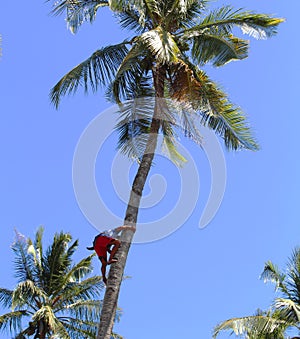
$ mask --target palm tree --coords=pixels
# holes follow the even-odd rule
[[[287,338],[286,333],[289,330],[296,332],[300,335],[300,248],[296,248],[293,252],[287,264],[286,272],[280,271],[277,266],[270,261],[267,262],[261,275],[261,279],[265,282],[270,282],[274,283],[277,292],[279,296],[275,298],[274,302],[270,309],[266,312],[260,312],[254,316],[238,318],[233,318],[225,321],[216,326],[214,330],[214,338],[222,331],[228,330],[237,335],[242,335],[246,339],[282,339]]]
[[[95,338],[100,312],[101,301],[99,299],[103,285],[100,276],[85,277],[93,270],[91,265],[93,254],[76,263],[72,263],[72,257],[78,246],[78,240],[73,242],[70,234],[61,232],[55,235],[52,244],[44,251],[42,243],[43,228],[39,228],[36,233],[34,242],[17,233],[15,241],[12,246],[15,257],[14,263],[15,267],[15,273],[18,283],[13,290],[0,287],[0,301],[2,306],[12,310],[0,316],[0,329],[15,333],[15,339],[24,339],[34,335],[34,338],[59,338],[63,339],[76,338]]]
[[[233,35],[233,27],[240,27],[243,32],[256,38],[266,38],[275,35],[277,26],[284,20],[241,10],[235,10],[228,5],[207,13],[207,0],[65,0],[61,0],[53,6],[55,15],[66,11],[68,26],[74,34],[84,21],[93,21],[99,8],[108,5],[119,20],[121,28],[133,30],[134,35],[118,44],[101,48],[65,75],[51,90],[51,100],[57,107],[62,96],[73,93],[82,85],[85,89],[94,91],[103,85],[107,90],[107,97],[120,104],[121,119],[117,127],[119,134],[119,148],[125,153],[137,159],[139,167],[133,183],[130,197],[123,224],[136,225],[140,201],[145,183],[152,163],[157,143],[157,137],[160,132],[172,156],[179,161],[183,159],[176,150],[176,139],[177,127],[183,130],[185,135],[201,145],[202,139],[196,124],[201,124],[212,129],[223,138],[228,149],[236,150],[242,148],[257,150],[258,146],[251,134],[241,110],[229,101],[228,96],[207,75],[200,67],[210,63],[214,66],[222,66],[233,60],[240,60],[247,57],[249,42]],[[118,263],[111,266],[97,338],[109,339],[112,328],[120,286],[127,256],[134,232],[127,231],[124,235],[122,250],[118,251]],[[137,113],[133,101],[146,96],[152,104],[143,106]]]

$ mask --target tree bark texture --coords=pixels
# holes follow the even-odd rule
[[[158,68],[160,69],[153,70],[153,77],[156,96],[155,105],[146,148],[141,161],[136,175],[134,179],[128,204],[124,220],[124,225],[136,226],[140,202],[142,194],[153,160],[157,143],[157,139],[160,126],[160,107],[159,98],[163,98],[164,92],[164,81],[165,71],[163,67]],[[97,339],[111,339],[116,312],[119,293],[128,254],[131,244],[133,238],[134,232],[130,230],[126,230],[122,232],[121,245],[115,257],[119,260],[111,265],[108,278],[98,330]]]

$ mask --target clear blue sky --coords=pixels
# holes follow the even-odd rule
[[[300,48],[297,40],[299,1],[289,3],[278,0],[230,0],[214,2],[214,6],[228,4],[274,15],[288,19],[280,26],[278,36],[266,41],[251,40],[250,56],[247,60],[231,63],[220,69],[209,69],[210,76],[223,85],[233,101],[241,106],[246,113],[261,147],[259,152],[225,153],[227,168],[227,185],[222,205],[212,222],[202,231],[197,228],[210,188],[210,172],[206,157],[196,147],[188,145],[198,166],[201,184],[199,200],[193,213],[186,223],[170,236],[153,243],[132,245],[125,274],[133,277],[123,283],[119,304],[125,312],[116,330],[128,339],[177,338],[210,338],[213,327],[219,322],[228,318],[253,314],[258,307],[267,308],[273,295],[273,289],[258,279],[265,261],[271,260],[283,267],[293,247],[299,244],[299,132],[300,118],[298,110],[299,84],[299,60]],[[50,4],[35,0],[31,3],[25,2],[3,1],[0,5],[0,29],[3,39],[3,55],[0,62],[1,158],[1,207],[0,286],[10,288],[14,286],[11,245],[15,227],[22,233],[32,237],[39,225],[45,225],[45,242],[50,243],[54,233],[61,230],[68,231],[81,242],[76,259],[87,255],[86,246],[90,244],[97,231],[82,214],[75,199],[72,182],[72,163],[75,148],[81,134],[92,119],[109,106],[102,93],[86,96],[80,91],[76,96],[65,99],[57,112],[50,103],[48,95],[50,89],[62,75],[102,46],[119,41],[130,34],[120,31],[107,10],[99,11],[97,20],[93,25],[85,24],[75,37],[68,31],[63,17],[50,17]],[[169,165],[158,159],[152,173],[162,174],[169,183],[165,201],[172,201],[178,182],[172,178]],[[168,212],[169,204],[159,204],[141,213],[141,220],[152,220]],[[111,196],[111,188],[105,188],[101,195],[115,212],[122,217],[126,206]],[[96,171],[101,172],[114,147],[113,142],[97,160]],[[99,273],[99,264],[95,258],[95,274]]]

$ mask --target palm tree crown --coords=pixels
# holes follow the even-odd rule
[[[43,229],[39,228],[36,234],[34,242],[17,233],[16,240],[12,246],[15,256],[15,275],[18,280],[16,287],[12,290],[0,288],[0,301],[2,306],[10,308],[11,312],[0,316],[0,330],[16,331],[15,339],[24,339],[32,335],[36,338],[94,338],[100,316],[100,302],[99,298],[103,285],[100,276],[86,277],[92,270],[91,262],[93,255],[87,257],[76,263],[72,263],[72,257],[78,246],[78,240],[71,243],[72,239],[70,234],[61,232],[55,235],[52,243],[44,252],[42,244]]]
[[[249,41],[234,36],[233,28],[237,26],[241,28],[242,32],[256,38],[264,39],[275,35],[277,26],[284,20],[261,14],[256,14],[248,11],[236,10],[229,6],[225,6],[207,13],[207,1],[185,0],[170,1],[146,0],[124,1],[64,0],[55,4],[54,13],[58,14],[66,10],[68,25],[74,33],[85,20],[93,21],[99,8],[103,6],[109,6],[119,20],[121,27],[134,31],[136,35],[118,44],[101,48],[63,77],[52,89],[51,98],[55,105],[59,104],[61,96],[76,91],[79,85],[96,90],[100,86],[107,87],[107,96],[117,102],[148,96],[162,96],[180,104],[181,115],[163,120],[160,128],[169,146],[174,150],[174,125],[180,126],[187,136],[199,143],[203,142],[195,123],[199,123],[214,129],[225,141],[226,146],[231,149],[245,148],[255,150],[259,147],[251,135],[241,110],[230,102],[227,96],[206,74],[200,67],[209,63],[215,66],[221,66],[233,60],[241,60],[248,56]],[[149,130],[151,119],[134,119],[138,121],[131,129],[124,123],[119,134],[127,137],[120,140],[119,147],[128,150],[128,146],[123,147],[125,142],[143,131]],[[161,95],[157,94],[160,87]]]

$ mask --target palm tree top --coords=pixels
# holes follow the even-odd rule
[[[80,85],[86,90],[96,91],[101,86],[107,89],[107,98],[118,103],[143,97],[157,96],[154,83],[158,76],[163,86],[163,97],[171,99],[181,105],[182,119],[177,120],[176,125],[183,129],[185,134],[201,145],[202,140],[192,119],[212,129],[223,138],[227,147],[234,150],[242,148],[257,150],[258,145],[251,133],[242,110],[230,102],[226,93],[208,77],[201,67],[209,63],[218,68],[233,60],[242,60],[248,56],[249,41],[234,35],[233,31],[234,27],[239,27],[243,33],[258,39],[265,39],[276,34],[278,25],[285,20],[226,6],[210,11],[207,8],[209,1],[183,0],[172,1],[144,0],[113,0],[109,1],[89,0],[62,0],[55,4],[53,10],[54,15],[66,12],[68,26],[74,34],[84,22],[95,20],[98,9],[104,6],[109,6],[119,20],[121,27],[132,30],[134,35],[118,44],[101,48],[65,75],[51,90],[51,100],[57,108],[62,96],[76,92]],[[174,130],[168,121],[162,130],[171,149],[175,149],[174,140]],[[128,133],[126,125],[119,135]],[[121,139],[119,143],[121,148],[126,149],[123,144]],[[132,149],[130,154],[138,158]],[[198,113],[187,113],[187,109]],[[132,138],[127,134],[126,140]]]

